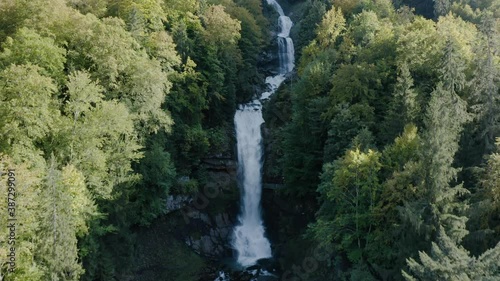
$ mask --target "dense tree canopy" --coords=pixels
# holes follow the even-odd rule
[[[307,210],[313,211],[307,232],[297,223],[298,231],[288,231],[289,235],[305,234],[305,238],[336,250],[327,269],[317,271],[308,280],[441,280],[475,280],[482,276],[487,280],[494,280],[500,273],[493,264],[498,248],[498,218],[493,214],[497,209],[492,194],[495,171],[494,138],[498,136],[498,78],[499,60],[497,36],[499,31],[498,6],[492,2],[478,4],[467,1],[435,1],[432,9],[411,1],[309,1],[300,28],[316,19],[314,34],[300,34],[299,40],[310,38],[302,50],[297,75],[292,78],[292,87],[282,93],[289,95],[270,102],[270,112],[277,111],[287,118],[283,123],[273,123],[270,129],[279,132],[271,136],[284,147],[279,156],[285,187],[280,193],[298,204],[307,198]],[[287,102],[292,109],[290,114],[283,107]],[[323,15],[318,22],[316,13]]]
[[[16,218],[20,224],[16,232],[16,271],[8,273],[8,228],[0,228],[0,280],[12,281],[103,280],[130,280],[141,232],[161,218],[169,228],[165,270],[170,280],[212,280],[218,264],[200,257],[184,245],[185,241],[171,235],[181,224],[172,216],[166,215],[166,199],[172,195],[192,197],[212,180],[202,162],[235,159],[233,117],[238,104],[254,98],[263,87],[264,75],[274,72],[268,65],[276,60],[273,40],[276,13],[261,0],[0,0],[0,194],[9,194],[9,170],[16,171]],[[296,45],[297,67],[269,101],[264,102],[266,158],[264,180],[284,186],[271,195],[293,206],[274,218],[273,251],[279,254],[276,260],[283,271],[299,263],[318,246],[331,250],[317,269],[307,273],[307,280],[495,280],[499,278],[500,204],[500,4],[491,0],[289,0],[280,2],[295,22],[291,34]],[[5,225],[10,215],[8,204],[0,203],[0,222]],[[214,201],[217,209],[227,209],[227,202]]]
[[[248,87],[245,92],[239,91],[243,82],[257,84],[262,80],[256,71],[257,57],[263,47],[267,22],[259,1],[157,1],[79,1],[52,0],[48,1],[1,1],[0,6],[0,132],[0,150],[3,170],[12,168],[24,173],[19,175],[19,218],[26,225],[18,234],[18,263],[15,273],[7,274],[2,245],[1,280],[118,280],[127,272],[122,263],[130,260],[135,239],[132,228],[137,225],[147,225],[164,212],[164,201],[171,193],[195,193],[205,179],[198,165],[202,158],[217,155],[231,156],[231,122],[237,100],[247,99],[255,93]],[[191,178],[188,186],[179,178]]]

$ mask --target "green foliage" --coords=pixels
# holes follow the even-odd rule
[[[55,129],[59,113],[57,107],[57,102],[53,98],[57,89],[52,79],[40,74],[41,68],[37,66],[29,64],[25,65],[15,65],[13,64],[0,72],[0,127],[2,148],[3,152],[8,152],[13,145],[18,145],[28,148],[33,149],[34,143],[48,136],[49,132]]]
[[[198,12],[200,4],[199,1],[193,0],[165,0],[161,3],[164,10],[167,15],[167,21],[170,23],[174,23],[179,20],[179,18],[188,16],[193,15]]]
[[[238,46],[241,51],[242,63],[237,79],[237,99],[242,102],[251,99],[254,93],[254,85],[257,85],[261,83],[263,79],[258,73],[257,65],[260,53],[263,47],[264,35],[261,25],[256,21],[256,17],[250,13],[247,9],[240,7],[233,7],[227,11],[236,18],[241,21],[241,37],[238,42]]]
[[[400,67],[396,83],[394,87],[393,97],[389,106],[388,113],[386,117],[385,124],[387,127],[387,133],[391,136],[398,134],[406,124],[417,122],[420,115],[420,106],[421,102],[417,93],[414,87],[414,81],[407,64],[405,63]]]
[[[300,21],[295,23],[297,26],[297,35],[294,39],[295,52],[301,55],[304,50],[303,48],[308,45],[314,39],[316,35],[314,31],[317,27],[318,23],[320,23],[322,19],[326,12],[327,7],[323,1],[311,1],[307,2],[303,16]]]
[[[162,29],[165,18],[164,12],[160,4],[160,1],[154,0],[145,0],[131,1],[133,0],[122,1],[110,0],[109,2],[108,13],[114,16],[116,16],[126,21],[133,31],[134,27],[139,21],[143,24],[142,29],[145,31],[158,31]]]
[[[260,46],[252,46],[262,40],[261,28],[244,8],[234,10],[243,20],[247,33],[241,32],[239,22],[228,15],[222,6],[214,6],[204,10],[202,21],[198,3],[182,1],[174,5],[161,1],[65,1],[53,0],[48,3],[39,1],[10,1],[0,3],[0,9],[7,14],[0,20],[2,47],[0,55],[0,123],[2,152],[6,154],[26,172],[27,189],[41,200],[37,202],[22,191],[20,202],[27,212],[21,216],[28,226],[20,238],[18,271],[15,275],[7,276],[5,280],[72,280],[101,278],[112,280],[120,274],[117,265],[129,263],[134,243],[132,225],[149,224],[164,212],[164,202],[176,181],[177,169],[194,178],[193,183],[203,182],[193,171],[211,147],[214,152],[225,153],[229,150],[226,125],[208,127],[206,118],[209,102],[214,106],[218,97],[228,102],[223,114],[232,113],[235,94],[236,73],[242,66],[233,62],[233,55],[240,56],[238,41],[243,36],[250,66],[256,64],[256,54],[260,52]],[[224,80],[212,79],[210,60],[219,61],[219,74]],[[211,116],[214,120],[231,119],[217,113]],[[114,250],[105,245],[114,240],[120,241],[112,245],[123,250]],[[208,88],[213,96],[207,100]],[[207,60],[201,59],[206,54],[210,54]],[[256,16],[262,11],[253,9]],[[218,30],[229,30],[226,35]],[[166,97],[172,89],[172,98]],[[37,181],[28,178],[34,174]],[[174,119],[179,126],[173,128]],[[184,51],[179,56],[176,49]],[[179,149],[171,146],[174,141]]]
[[[317,239],[326,243],[334,242],[339,249],[346,252],[350,261],[356,263],[362,260],[364,246],[368,248],[370,234],[374,223],[374,209],[380,195],[380,185],[377,174],[381,167],[380,162],[380,153],[370,150],[364,152],[357,149],[347,151],[344,157],[338,160],[333,164],[326,164],[322,178],[322,183],[317,190],[324,196],[327,203],[320,209],[318,226],[313,228]]]
[[[467,219],[464,215],[468,205],[458,198],[470,192],[461,185],[451,186],[456,179],[458,171],[453,165],[455,154],[459,147],[458,143],[459,135],[463,128],[463,124],[470,119],[466,111],[465,102],[452,92],[444,90],[440,82],[433,93],[427,109],[424,122],[427,128],[423,136],[423,141],[421,153],[421,177],[417,183],[421,191],[416,200],[407,203],[403,212],[405,221],[409,221],[413,228],[420,232],[425,240],[432,239],[439,228],[443,226],[448,236],[458,243],[468,232],[465,224]]]
[[[467,70],[470,64],[473,55],[472,46],[476,36],[476,29],[474,25],[465,22],[459,18],[458,19],[450,15],[441,18],[437,26],[439,34],[443,36],[444,40],[443,58],[441,63],[440,76],[446,90],[458,93],[463,89],[466,83],[466,78]]]
[[[333,4],[342,10],[346,17],[349,17],[357,13],[361,12],[363,5],[365,1],[361,0],[341,0]]]
[[[322,164],[322,152],[327,132],[327,123],[322,119],[322,114],[326,109],[328,105],[324,97],[325,93],[330,85],[328,77],[331,75],[331,67],[328,63],[324,63],[319,60],[310,65],[304,72],[302,79],[296,82],[292,91],[292,122],[285,129],[285,138],[283,146],[285,152],[284,159],[284,170],[285,182],[287,186],[287,193],[296,193],[300,196],[309,195],[314,191],[318,183],[319,170]],[[309,138],[313,134],[322,137]]]
[[[98,198],[110,198],[114,185],[123,182],[130,180],[131,162],[139,158],[138,150],[140,146],[135,138],[132,116],[124,105],[115,101],[107,101],[103,100],[102,88],[90,79],[89,75],[84,72],[77,72],[69,75],[67,102],[63,108],[65,115],[63,119],[64,125],[59,133],[58,138],[65,146],[54,149],[54,153],[69,158],[70,162],[78,167],[88,175],[86,180],[94,196]]]
[[[333,161],[347,149],[351,143],[352,140],[360,133],[362,129],[365,129],[371,126],[373,121],[373,112],[371,108],[363,104],[356,104],[352,106],[348,106],[348,104],[340,104],[335,109],[334,117],[330,124],[328,132],[328,138],[325,144],[324,151],[324,161],[327,162]]]
[[[22,1],[11,0],[0,2],[0,10],[3,15],[0,20],[0,42],[4,42],[7,36],[10,36],[15,33],[17,29],[21,26],[26,19],[33,15],[37,11],[36,6],[30,4],[31,1]]]
[[[216,155],[214,156],[220,155],[226,153],[229,149],[229,147],[228,147],[231,142],[229,136],[227,128],[221,127],[219,128],[212,128],[208,131],[207,135],[209,143],[210,155]]]
[[[376,97],[376,93],[381,87],[381,81],[375,65],[362,62],[361,64],[343,65],[338,69],[334,75],[332,83],[333,87],[330,93],[331,99],[336,103],[368,103],[373,102]]]
[[[60,82],[64,79],[63,68],[64,70],[65,56],[66,51],[62,48],[56,46],[54,40],[48,37],[44,38],[39,35],[33,30],[23,27],[17,31],[13,38],[8,37],[2,46],[3,50],[0,56],[0,66],[1,64],[3,69],[12,64],[32,64],[41,67],[41,74],[48,76]]]
[[[241,35],[240,36],[241,27],[240,22],[231,18],[224,10],[224,6],[220,5],[213,5],[206,10],[202,16],[202,21],[205,27],[206,35],[206,40],[213,44],[223,44],[221,45],[235,44],[240,39]]]
[[[19,222],[23,221],[23,228],[18,224],[16,230],[16,269],[14,273],[6,273],[7,254],[10,247],[4,246],[0,247],[0,262],[3,266],[0,275],[5,280],[12,280],[19,281],[23,280],[32,281],[39,281],[46,280],[44,276],[46,269],[39,258],[35,259],[40,245],[37,241],[42,237],[39,236],[40,222],[40,203],[39,197],[43,173],[45,163],[35,168],[30,167],[25,163],[21,163],[2,153],[0,161],[2,171],[6,171],[6,169],[11,169],[15,171],[16,185],[16,218]],[[8,220],[7,204],[0,205],[0,221],[8,226]],[[0,230],[0,242],[4,245],[8,245],[7,239],[9,235],[7,226]],[[8,193],[8,185],[3,183],[0,187],[0,191],[6,197]],[[8,173],[2,173],[1,178],[2,182],[6,183],[8,179]]]
[[[452,1],[448,0],[436,0],[434,6],[434,13],[435,17],[437,17],[448,14],[451,8]]]
[[[429,75],[436,71],[439,58],[439,51],[442,47],[442,44],[433,21],[427,20],[421,17],[417,17],[411,22],[403,26],[401,32],[398,36],[396,48],[397,48],[398,60],[402,63],[407,63],[410,70],[418,71],[420,73]],[[429,42],[436,42],[432,44]]]
[[[40,205],[41,215],[40,230],[41,242],[39,245],[39,254],[42,261],[47,270],[45,277],[46,280],[78,280],[84,271],[79,261],[77,243],[77,234],[86,231],[86,217],[92,213],[93,205],[89,198],[89,194],[85,187],[83,175],[72,166],[66,166],[62,170],[58,170],[56,165],[55,159],[51,158],[47,170],[45,179],[40,191]]]
[[[109,1],[93,0],[68,0],[68,5],[78,10],[83,14],[91,13],[100,18],[101,17],[106,13],[109,3]]]
[[[479,28],[480,32],[479,34],[480,42],[475,49],[475,57],[474,62],[475,66],[474,77],[471,82],[472,86],[472,92],[471,99],[473,103],[473,110],[480,122],[477,137],[481,139],[486,153],[491,152],[494,148],[494,137],[498,135],[499,129],[499,100],[498,96],[499,86],[499,82],[498,78],[500,72],[498,52],[500,48],[500,42],[498,39],[498,21],[494,20],[490,12],[485,12],[482,16],[482,20]]]
[[[497,210],[500,206],[500,186],[498,180],[499,175],[500,171],[500,154],[497,152],[488,156],[487,163],[487,167],[485,171],[483,180],[482,181],[482,185],[484,186],[486,193],[485,199],[491,201],[493,205],[490,207],[491,211]],[[500,141],[497,137],[497,144],[496,142],[497,149],[500,148]]]
[[[471,229],[471,233],[464,240],[465,245],[475,256],[498,243],[498,234],[500,230],[500,225],[497,214],[500,208],[500,188],[498,179],[500,170],[500,159],[498,151],[486,156],[486,164],[478,170],[479,185],[476,192],[471,199],[472,203],[469,213],[470,219],[468,225]],[[497,138],[497,148],[500,144]],[[471,243],[474,246],[470,247]]]
[[[164,198],[170,193],[170,189],[174,183],[176,175],[175,166],[169,153],[164,149],[164,145],[160,141],[165,140],[159,137],[151,141],[143,158],[139,164],[138,172],[142,175],[142,180],[139,188],[135,189],[131,195],[138,216],[132,221],[138,221],[142,224],[147,224],[153,221],[156,217],[164,212]]]
[[[318,26],[316,32],[320,47],[324,48],[330,46],[334,44],[338,36],[344,31],[345,27],[345,18],[343,17],[341,9],[333,8],[327,12]]]
[[[181,73],[173,75],[172,78],[174,84],[171,92],[167,97],[166,105],[178,125],[182,119],[184,123],[191,125],[200,124],[203,119],[203,110],[207,109],[206,90],[207,92],[205,80],[200,73],[195,71],[196,64],[188,57],[187,63],[183,65],[183,70]]]
[[[335,270],[338,277],[353,280],[402,280],[401,270],[406,267],[406,259],[415,257],[419,251],[428,251],[442,226],[446,236],[458,245],[469,231],[466,227],[469,213],[479,222],[470,223],[488,242],[476,243],[480,238],[466,238],[466,245],[478,254],[499,241],[491,235],[498,225],[498,219],[478,219],[483,215],[494,214],[495,206],[474,195],[475,209],[469,212],[469,195],[476,190],[474,185],[486,175],[469,176],[475,168],[466,165],[480,163],[485,151],[481,146],[488,143],[489,150],[497,128],[495,94],[499,85],[493,77],[497,72],[496,39],[497,28],[489,12],[467,8],[464,3],[454,3],[454,11],[463,6],[462,17],[446,13],[435,21],[428,20],[403,7],[396,11],[388,1],[336,1],[329,12],[321,1],[309,1],[303,25],[313,19],[308,13],[321,11],[323,21],[317,24],[316,35],[303,49],[297,76],[291,82],[289,100],[271,103],[271,112],[279,110],[278,116],[290,116],[289,124],[271,130],[281,132],[283,157],[273,162],[281,163],[287,190],[282,192],[294,199],[305,200],[313,195],[305,192],[319,185],[320,205],[315,221],[310,219],[311,232],[317,242],[339,251],[337,260],[348,264]],[[359,155],[381,148],[372,176],[356,181],[346,175],[357,174],[347,155],[359,149]],[[356,196],[344,190],[361,190],[365,181],[377,192],[372,202],[362,196],[363,208],[355,209],[348,199]],[[362,227],[354,231],[359,213],[371,219],[358,221]],[[429,2],[416,9],[427,13]],[[316,182],[320,167],[324,167],[320,183]],[[291,113],[281,107],[291,103]],[[474,159],[462,160],[473,154]],[[474,120],[471,111],[478,117]]]
[[[393,143],[384,149],[381,160],[382,167],[380,177],[385,179],[382,185],[380,198],[375,211],[379,227],[374,230],[375,241],[368,258],[372,262],[382,268],[379,272],[399,277],[399,270],[405,266],[405,259],[426,244],[420,241],[421,228],[413,229],[412,221],[406,220],[407,210],[404,206],[422,196],[422,190],[418,187],[422,175],[420,159],[420,151],[422,147],[422,140],[415,125],[411,124],[406,126],[402,134],[395,139]],[[385,251],[379,251],[381,247]]]
[[[419,252],[421,263],[413,259],[408,259],[408,265],[413,275],[403,272],[405,279],[409,281],[425,280],[497,280],[500,269],[497,261],[500,256],[500,244],[493,248],[485,252],[479,257],[471,257],[468,251],[456,244],[451,238],[447,236],[444,230],[440,229],[437,243],[432,242],[432,247],[430,255],[424,252]]]
[[[405,126],[403,133],[394,140],[394,144],[387,147],[384,151],[384,157],[383,155],[385,170],[396,172],[394,173],[400,172],[405,169],[405,165],[406,165],[408,161],[414,161],[418,160],[418,152],[421,147],[421,140],[419,136],[417,127],[413,124],[409,124]]]

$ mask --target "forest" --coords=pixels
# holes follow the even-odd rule
[[[0,0],[0,207],[0,281],[213,281],[233,251],[228,247],[210,257],[192,243],[214,232],[205,222],[229,215],[229,221],[236,220],[239,194],[236,182],[234,116],[238,104],[248,101],[265,89],[264,78],[275,71],[269,66],[276,58],[276,12],[263,0]],[[358,281],[389,280],[500,280],[500,0],[278,0],[294,23],[290,36],[295,42],[296,68],[264,106],[264,151],[263,183],[280,187],[263,191],[262,212],[273,250],[273,266],[279,277],[259,280]],[[215,185],[218,193],[200,208],[195,201]],[[184,207],[170,210],[165,206],[173,198],[189,198]],[[233,272],[230,280],[251,280],[248,276]],[[324,258],[314,258],[318,248],[326,249]]]

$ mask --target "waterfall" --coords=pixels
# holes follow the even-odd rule
[[[239,183],[242,193],[241,215],[239,217],[239,223],[234,229],[232,245],[237,252],[237,262],[243,266],[250,266],[255,264],[259,259],[272,257],[270,241],[265,236],[265,230],[262,219],[260,205],[262,186],[262,157],[263,153],[262,146],[261,126],[264,121],[262,114],[262,105],[260,101],[269,98],[278,88],[285,79],[285,75],[292,71],[294,67],[294,51],[293,42],[289,35],[293,24],[289,17],[285,16],[282,7],[274,0],[267,0],[268,4],[273,6],[279,15],[278,24],[280,29],[277,35],[279,64],[279,75],[266,77],[266,83],[269,91],[263,92],[259,98],[248,103],[240,105],[234,116],[234,120],[236,132],[239,172]]]
[[[284,12],[281,6],[274,0],[267,0],[268,5],[272,5],[273,6],[280,16],[284,16]]]
[[[260,126],[264,121],[262,117],[261,106],[257,100],[251,104],[241,105],[237,111],[234,119],[236,130],[238,154],[239,173],[242,187],[242,196],[243,200],[241,208],[240,225],[236,227],[234,231],[235,237],[233,245],[238,252],[237,262],[243,266],[249,266],[254,264],[258,259],[271,257],[271,252],[270,243],[264,235],[265,232],[260,212],[262,151],[262,140]]]
[[[278,20],[278,24],[280,28],[280,33],[278,33],[279,60],[280,68],[280,74],[285,74],[290,72],[294,67],[294,48],[292,39],[289,36],[291,28],[293,24],[290,18],[286,16],[281,15]]]

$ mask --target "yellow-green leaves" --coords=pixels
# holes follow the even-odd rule
[[[333,242],[339,245],[339,250],[346,251],[350,261],[357,263],[361,261],[364,249],[369,242],[369,234],[376,225],[375,216],[375,209],[380,192],[380,185],[377,172],[381,169],[380,158],[381,154],[370,149],[364,152],[356,148],[346,152],[345,156],[331,164],[325,164],[321,184],[318,190],[327,201],[323,206],[320,212],[319,222],[312,227],[313,232],[316,232],[316,236],[331,232],[327,237],[334,240],[323,243]]]
[[[163,9],[165,12],[168,24],[172,25],[179,24],[179,22],[183,20],[193,21],[198,21],[197,17],[194,15],[198,13],[200,6],[200,1],[194,0],[163,0],[162,5]]]
[[[471,61],[473,57],[473,48],[476,44],[478,38],[477,29],[475,25],[451,14],[447,15],[439,18],[437,25],[437,30],[441,39],[447,41],[451,41],[457,47],[457,51],[459,52],[461,57],[467,62]]]
[[[204,12],[202,16],[202,20],[205,27],[206,33],[206,40],[216,45],[236,44],[241,37],[240,33],[241,29],[241,26],[239,21],[232,18],[224,10],[224,6],[220,5],[213,5],[208,8]]]
[[[40,228],[38,233],[39,243],[37,243],[37,253],[41,256],[37,261],[46,268],[44,276],[45,280],[77,281],[84,271],[78,258],[77,237],[78,231],[82,231],[85,219],[81,217],[77,217],[74,215],[81,215],[79,211],[74,209],[75,204],[82,203],[88,208],[89,206],[82,201],[78,193],[85,192],[81,177],[74,169],[68,168],[63,171],[59,170],[53,155],[46,170],[46,175],[40,190],[40,206],[39,210]]]
[[[381,22],[378,18],[377,14],[372,11],[365,11],[361,13],[356,15],[355,15],[353,20],[350,26],[350,34],[357,44],[364,46],[374,40],[378,34],[381,28]]]
[[[176,46],[173,39],[170,34],[164,31],[153,32],[147,36],[143,44],[149,54],[156,58],[161,64],[163,70],[167,72],[171,72],[176,65],[177,67],[180,63],[180,58],[175,49]]]
[[[440,70],[441,76],[441,80],[444,84],[445,88],[458,92],[463,89],[466,83],[466,77],[467,71],[470,67],[474,56],[473,48],[478,38],[477,29],[472,23],[468,23],[459,18],[453,16],[450,14],[445,17],[440,17],[437,26],[438,33],[440,37],[444,42],[444,48],[442,49],[443,59]]]
[[[413,124],[409,124],[405,126],[404,131],[401,135],[396,138],[393,144],[387,147],[384,151],[384,155],[383,159],[384,165],[392,171],[396,172],[401,171],[405,168],[406,163],[409,161],[418,161],[417,157],[421,144],[421,140],[417,132],[418,131],[417,127]]]
[[[345,19],[340,8],[332,8],[324,15],[323,19],[319,25],[316,32],[317,34],[317,39],[320,45],[324,48],[330,46],[334,44],[337,38],[345,29]]]
[[[78,71],[70,74],[67,86],[68,90],[66,94],[67,99],[63,107],[64,114],[57,136],[58,142],[54,152],[63,159],[69,159],[69,163],[81,171],[85,178],[86,184],[95,198],[110,198],[115,185],[133,178],[131,166],[131,161],[135,161],[141,156],[138,152],[140,146],[137,137],[137,132],[134,127],[134,121],[135,115],[130,112],[126,105],[115,100],[108,101],[104,99],[103,88],[96,82],[92,80],[87,72]]]
[[[68,99],[64,107],[65,113],[73,116],[75,123],[80,116],[88,111],[98,103],[101,102],[104,97],[103,93],[103,89],[100,85],[90,80],[90,75],[86,72],[77,71],[69,75],[69,80],[67,84],[68,92],[67,91]]]
[[[74,166],[70,164],[62,168],[61,173],[61,185],[65,188],[65,192],[71,197],[71,215],[75,230],[77,236],[82,236],[88,232],[88,227],[87,223],[96,212],[96,208],[85,183],[85,178],[82,172],[80,171]]]
[[[434,22],[430,20],[427,20],[422,17],[416,17],[413,22],[403,26],[398,29],[397,50],[399,64],[406,63],[410,69],[420,69],[430,65],[430,66],[434,66],[439,57],[440,50],[443,45],[439,38]]]
[[[0,72],[0,132],[2,145],[2,149],[6,150],[14,143],[22,144],[24,146],[30,147],[34,141],[39,141],[49,133],[57,123],[57,118],[59,114],[57,103],[53,98],[57,88],[51,79],[40,74],[40,66],[29,65],[12,65]]]
[[[123,86],[122,91],[122,99],[134,115],[136,121],[137,129],[149,133],[155,133],[160,130],[165,131],[169,131],[173,122],[168,113],[161,108],[162,103],[165,101],[165,97],[170,89],[171,84],[167,78],[167,74],[163,72],[160,63],[157,61],[142,57],[136,60],[134,64],[130,65],[127,71],[129,79]]]
[[[335,200],[339,200],[340,198],[335,196],[336,192],[334,190],[339,189],[348,192],[352,192],[351,188],[355,188],[364,187],[369,189],[376,188],[378,184],[376,179],[377,177],[377,172],[381,166],[379,162],[380,154],[377,152],[370,149],[366,152],[362,152],[359,149],[349,150],[344,157],[339,163],[334,173],[332,185],[336,188],[326,193],[329,198]]]
[[[108,1],[96,0],[67,0],[68,5],[78,10],[83,14],[91,13],[98,17],[102,17],[106,13],[108,4]]]
[[[53,39],[48,37],[43,37],[36,33],[34,30],[26,28],[20,28],[12,38],[9,37],[2,46],[4,51],[0,55],[0,67],[5,68],[12,64],[28,64],[28,63],[39,66],[41,69],[41,74],[48,76],[60,82],[64,79],[64,65],[66,61],[65,55],[67,50],[56,45]]]
[[[111,0],[109,6],[111,14],[125,20],[129,26],[139,23],[143,26],[140,27],[149,31],[159,31],[163,29],[163,23],[166,19],[166,16],[161,5],[162,1],[156,0],[128,0],[124,1],[120,0]]]
[[[2,280],[23,281],[44,281],[44,266],[35,258],[39,254],[38,250],[40,241],[39,232],[41,224],[39,214],[41,213],[40,206],[40,186],[42,182],[44,167],[30,168],[28,164],[21,164],[5,154],[0,154],[0,168],[3,173],[0,177],[0,193],[5,203],[0,205],[0,222],[6,226],[8,225],[7,198],[9,192],[7,183],[8,179],[7,169],[13,169],[15,176],[15,192],[14,199],[16,206],[15,218],[17,219],[15,231],[16,239],[14,245],[8,245],[9,228],[5,227],[0,229],[0,264],[5,266],[7,261],[7,251],[13,246],[16,248],[16,268],[14,273],[7,273],[4,266],[0,272],[0,277],[5,278]]]

